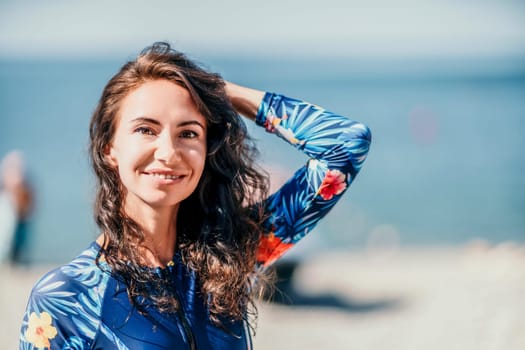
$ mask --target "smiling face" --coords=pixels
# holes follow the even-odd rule
[[[121,181],[126,190],[124,202],[126,211],[146,205],[156,208],[165,207],[176,207],[196,189],[204,168],[207,148],[206,144],[207,128],[206,119],[200,112],[186,89],[172,82],[165,80],[154,80],[146,82],[131,92],[123,99],[117,115],[117,123],[113,139],[106,153],[111,164],[116,167]]]

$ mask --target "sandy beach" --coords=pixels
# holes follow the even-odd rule
[[[253,345],[257,350],[302,349],[434,349],[521,350],[525,348],[525,246],[508,243],[491,246],[483,242],[474,242],[467,245],[455,247],[416,247],[384,251],[336,251],[315,256],[300,266],[294,275],[293,286],[299,305],[287,306],[270,303],[260,303],[258,330]],[[18,349],[19,325],[31,286],[50,266],[26,268],[2,266],[0,272],[2,283],[0,298],[0,336],[4,344],[1,349]]]

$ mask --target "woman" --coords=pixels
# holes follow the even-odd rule
[[[368,151],[371,135],[365,126],[301,101],[242,87],[223,81],[219,75],[207,72],[165,43],[157,43],[143,51],[136,60],[128,63],[111,79],[105,88],[90,125],[91,156],[98,183],[95,217],[102,234],[88,249],[70,263],[46,274],[33,288],[22,326],[21,349],[48,348],[103,349],[251,349],[248,317],[255,310],[253,305],[256,282],[262,280],[262,272],[308,232],[335,204],[359,171]],[[255,152],[238,112],[307,154],[312,159],[275,193],[267,198],[267,178],[254,162]]]

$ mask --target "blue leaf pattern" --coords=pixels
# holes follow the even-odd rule
[[[62,348],[62,349],[73,350],[78,350],[87,349],[89,348],[89,344],[83,339],[77,336],[72,336],[66,340]]]

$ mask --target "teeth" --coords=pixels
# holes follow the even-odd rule
[[[154,173],[150,175],[152,175],[164,179],[170,179],[175,180],[173,179],[178,179],[180,176],[165,174]]]

